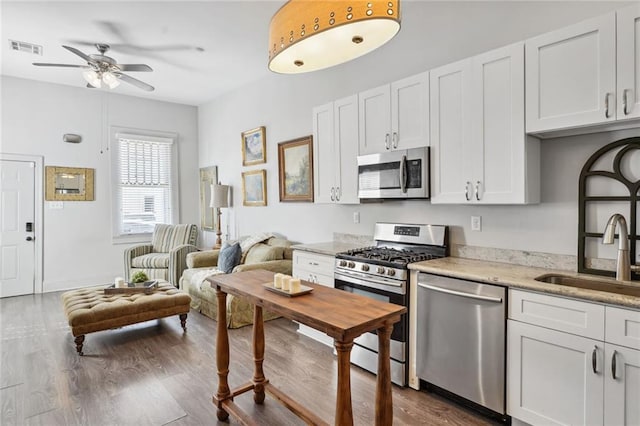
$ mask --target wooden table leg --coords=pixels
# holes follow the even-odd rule
[[[353,426],[353,419],[350,380],[350,353],[353,345],[353,341],[341,342],[336,340],[334,344],[337,351],[338,371],[337,396],[336,403],[335,424],[342,426]]]
[[[262,307],[258,306],[254,306],[253,329],[253,340],[254,370],[253,380],[254,388],[254,402],[258,404],[263,404],[265,397],[265,392],[264,385],[266,381],[263,370],[263,366],[265,346],[264,334],[263,313]]]
[[[217,304],[217,329],[216,352],[217,373],[219,380],[217,392],[213,400],[217,407],[217,418],[222,421],[227,419],[229,415],[222,407],[222,402],[229,398],[231,395],[227,379],[229,371],[229,344],[228,333],[226,323],[226,300],[227,294],[216,288]]]
[[[391,425],[393,421],[392,394],[392,390],[390,368],[390,338],[393,328],[393,324],[386,324],[377,330],[379,342],[378,351],[378,365],[375,406],[375,425]]]

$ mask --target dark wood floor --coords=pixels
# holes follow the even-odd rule
[[[85,340],[84,357],[78,357],[62,310],[59,293],[0,299],[1,324],[0,397],[2,425],[193,425],[218,424],[211,398],[217,384],[214,353],[216,322],[193,311],[187,321],[187,333],[183,334],[177,317],[156,320],[120,329],[89,334]],[[279,319],[265,324],[266,341],[265,374],[270,381],[333,424],[336,386],[336,361],[331,349],[297,333],[295,324],[285,319]],[[491,422],[435,395],[393,386],[394,423],[401,425],[487,425]],[[245,383],[252,376],[251,327],[230,330],[231,362],[229,380],[232,387]],[[375,378],[372,374],[353,366],[351,374],[355,423],[359,425],[373,425]],[[254,405],[251,392],[236,398],[236,402],[266,425],[300,425],[301,421],[268,397],[263,406]]]

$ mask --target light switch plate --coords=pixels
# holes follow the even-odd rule
[[[481,216],[472,216],[471,219],[471,230],[474,231],[481,231],[482,224],[481,223]]]
[[[353,215],[353,223],[356,224],[360,223],[360,213],[358,212],[354,212]]]

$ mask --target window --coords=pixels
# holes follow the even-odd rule
[[[174,223],[177,216],[177,187],[175,177],[175,136],[159,137],[155,135],[126,132],[115,132],[112,145],[114,218],[113,229],[114,238],[130,241],[134,237],[147,236],[153,232],[156,223]]]

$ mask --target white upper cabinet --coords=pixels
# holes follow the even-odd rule
[[[314,178],[314,199],[316,203],[332,203],[355,204],[359,203],[358,194],[357,164],[358,146],[358,99],[357,94],[349,97],[317,107],[313,109]]]
[[[425,72],[385,85],[359,93],[359,154],[364,155],[396,150],[403,150],[420,147],[429,146],[429,72]]]
[[[638,4],[531,39],[526,42],[527,132],[534,133],[599,125],[611,129],[620,128],[621,123],[613,127],[616,121],[640,117],[640,32],[640,8]]]
[[[522,204],[539,202],[539,141],[526,137],[524,123],[524,43],[517,43],[430,71],[431,111],[431,137],[433,172],[431,203]]]
[[[459,203],[471,198],[470,188],[471,170],[474,156],[472,152],[471,139],[472,128],[471,123],[471,60],[464,60],[435,69],[430,72],[431,146],[432,172],[431,203]]]
[[[617,11],[617,105],[617,118],[621,120],[640,117],[640,4],[636,4],[629,7]]]

